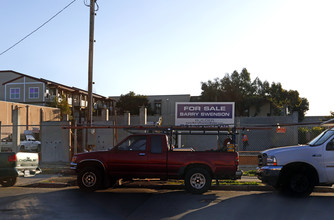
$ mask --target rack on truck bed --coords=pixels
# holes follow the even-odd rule
[[[214,135],[218,137],[218,142],[217,151],[224,151],[233,152],[237,150],[236,139],[236,135],[238,135],[237,129],[235,127],[219,126],[207,125],[209,126],[134,126],[124,129],[133,134],[142,132],[153,133],[163,133],[167,135],[170,139],[173,144],[175,150],[181,151],[184,150],[194,150],[191,148],[185,148],[181,147],[181,136],[186,135]]]

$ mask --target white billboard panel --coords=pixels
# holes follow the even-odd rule
[[[220,125],[233,126],[234,124],[235,106],[234,102],[176,102],[175,121],[175,125]]]

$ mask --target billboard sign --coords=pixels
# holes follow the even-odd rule
[[[175,121],[175,125],[179,126],[182,125],[209,125],[234,126],[234,119],[235,109],[234,102],[177,102],[176,104]]]

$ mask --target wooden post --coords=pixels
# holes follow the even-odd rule
[[[93,98],[92,92],[93,78],[93,60],[94,40],[94,28],[95,8],[95,4],[96,0],[90,0],[90,23],[89,42],[89,57],[88,76],[88,114],[87,121],[89,126],[93,125],[92,124],[92,116]]]
[[[19,109],[17,106],[13,111],[12,113],[13,117],[13,125],[12,138],[13,144],[12,149],[14,152],[18,152],[19,151],[20,139],[20,128],[19,123],[20,125],[20,118]]]

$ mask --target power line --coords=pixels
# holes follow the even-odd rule
[[[16,43],[1,53],[0,52],[0,56],[7,52],[16,46],[30,36],[34,33],[36,32],[52,20],[66,9],[76,1],[77,0],[74,0],[71,2],[49,19],[37,28],[27,35],[20,40]]]

